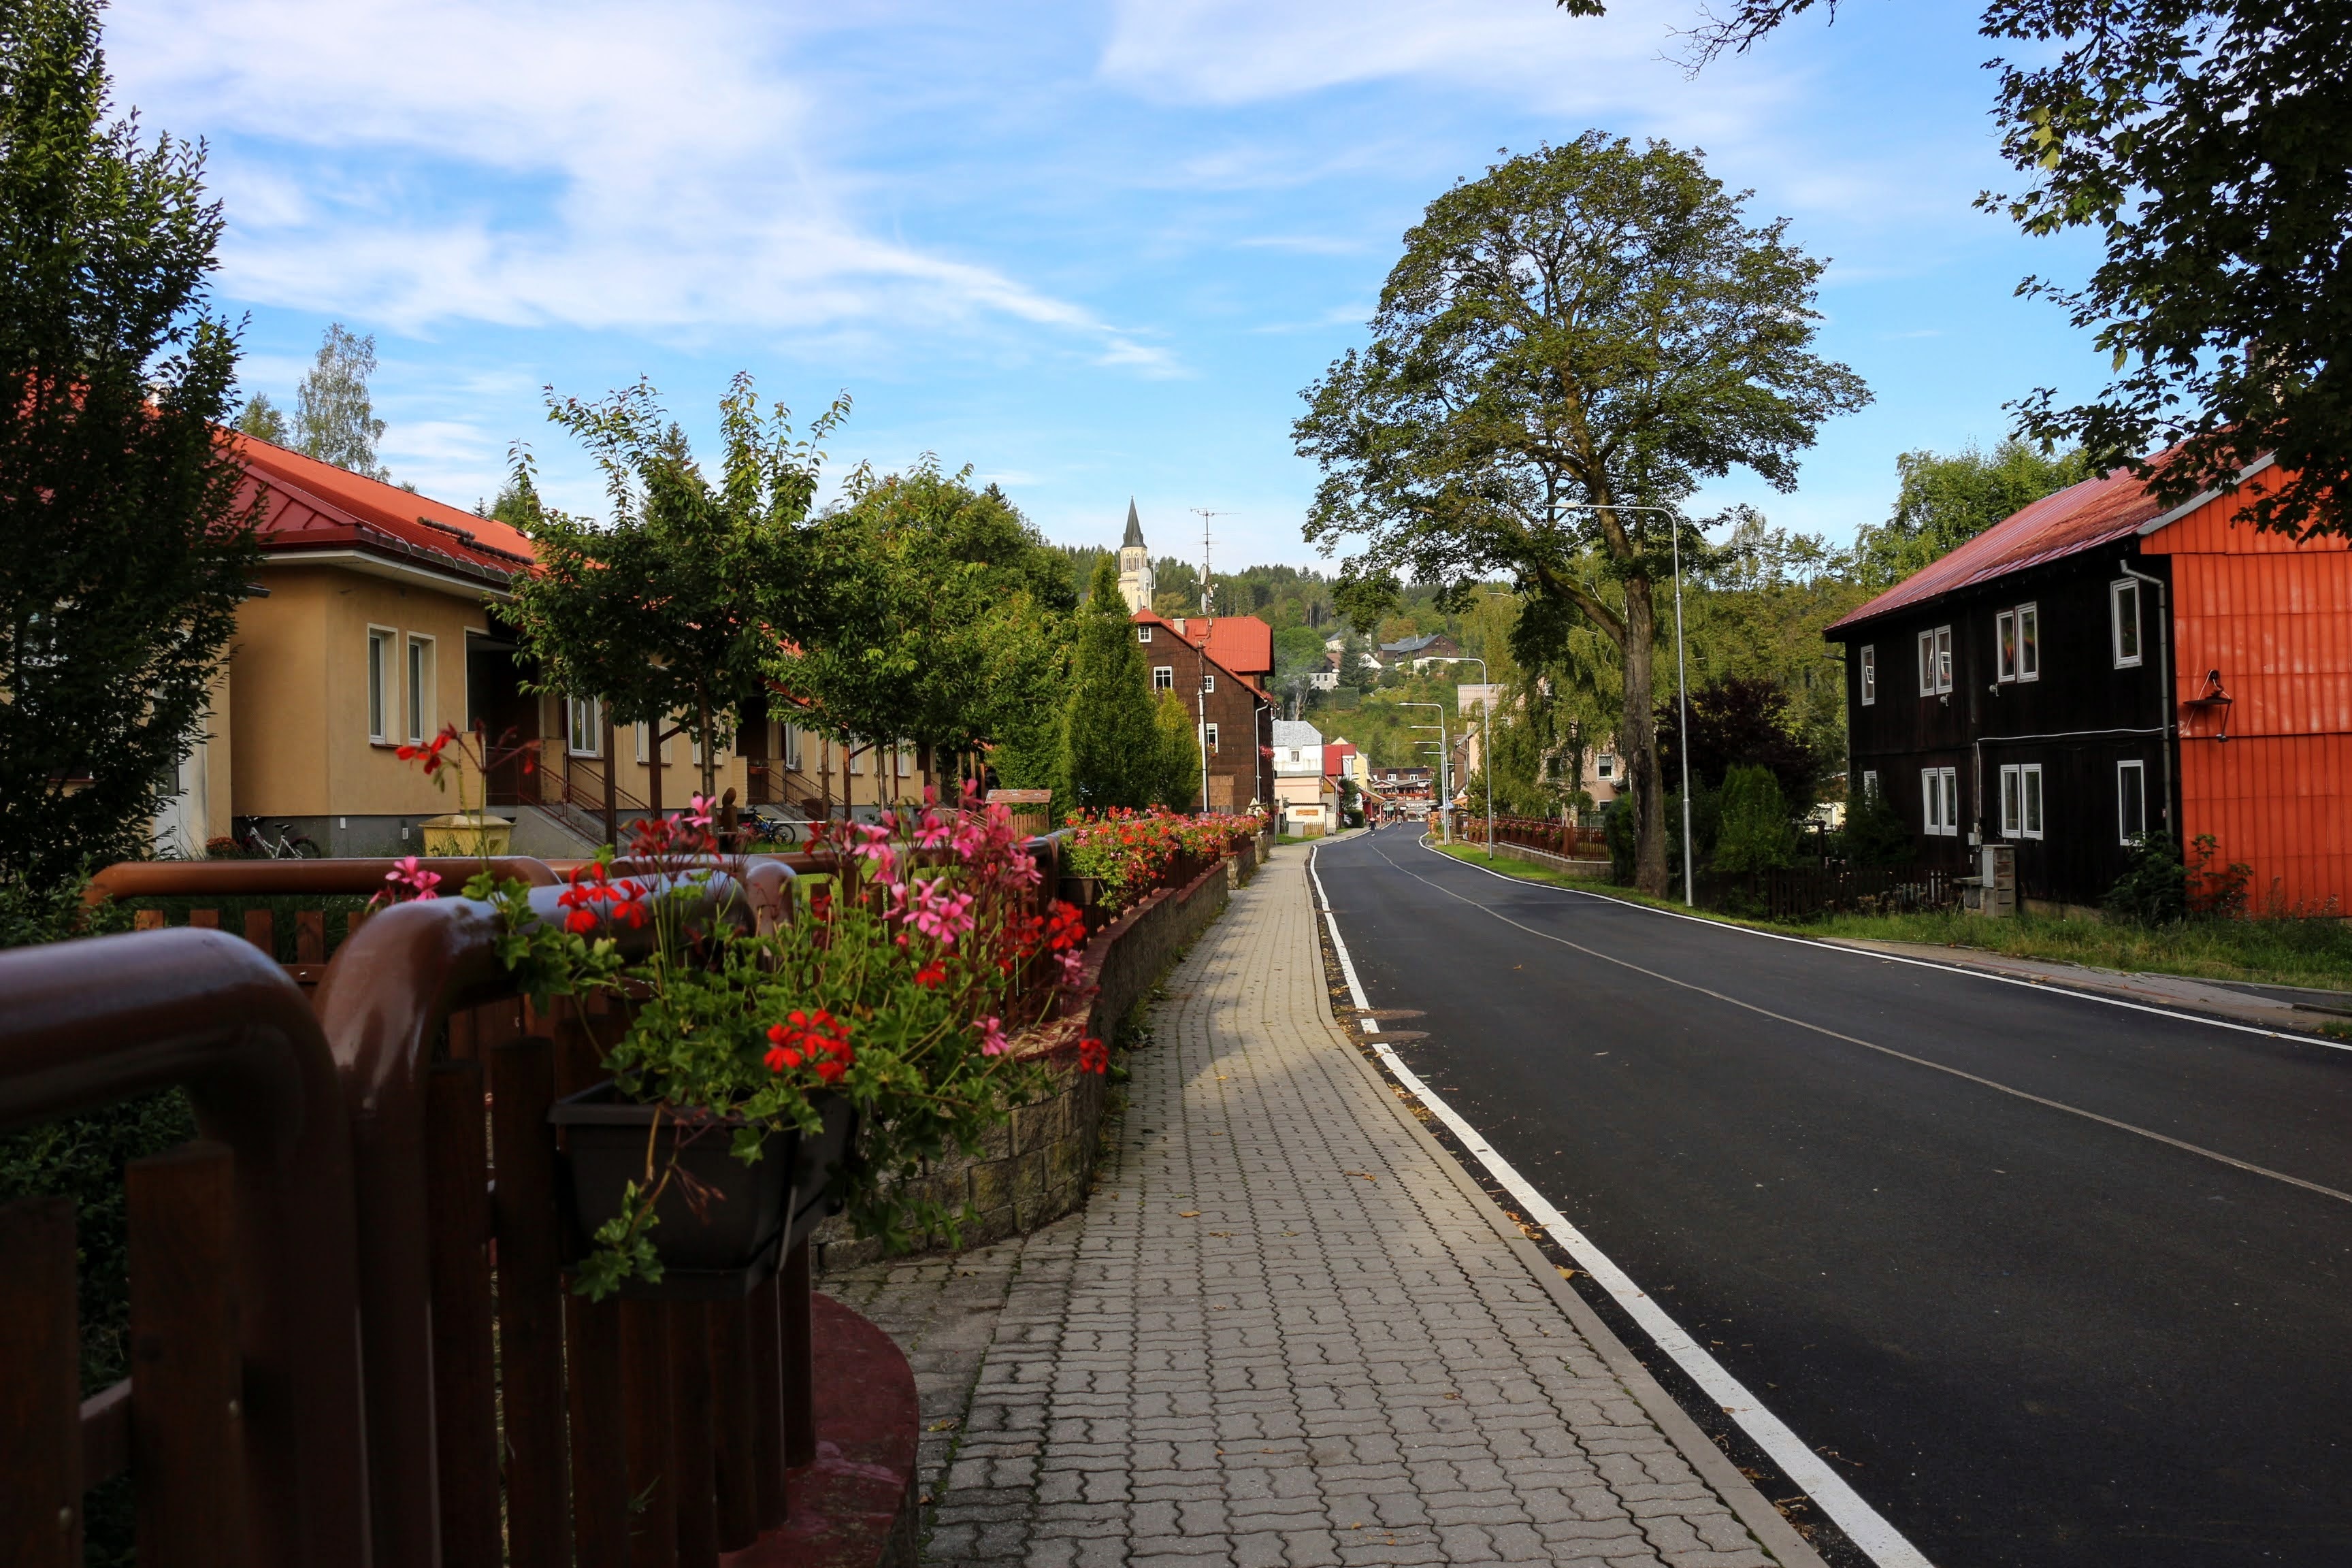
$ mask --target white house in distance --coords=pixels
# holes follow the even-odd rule
[[[1338,792],[1325,772],[1325,739],[1313,723],[1277,720],[1273,722],[1273,757],[1276,795],[1281,815],[1280,831],[1297,837],[1320,837],[1338,825]]]

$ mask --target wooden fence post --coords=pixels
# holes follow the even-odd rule
[[[450,1061],[436,1065],[427,1084],[426,1176],[433,1319],[436,1468],[439,1489],[442,1559],[446,1568],[500,1568],[502,1535],[489,1251],[491,1224],[484,1144],[482,1073],[477,1062]]]
[[[789,1516],[782,1405],[779,1276],[771,1274],[748,1297],[750,1383],[751,1393],[751,1436],[758,1527],[763,1531],[782,1525]]]
[[[499,1310],[506,1437],[509,1559],[516,1568],[562,1568],[571,1559],[565,1443],[563,1339],[558,1212],[555,1205],[552,1132],[546,1119],[553,1100],[552,1047],[541,1037],[490,1046],[488,1052],[496,1170],[495,1212],[499,1244]],[[502,1007],[477,1035],[481,1041],[509,1022]]]
[[[785,1464],[789,1469],[813,1463],[816,1456],[811,1310],[812,1273],[811,1244],[805,1237],[786,1258],[780,1280],[782,1406]]]
[[[625,1298],[619,1301],[622,1383],[626,1469],[625,1496],[632,1514],[628,1523],[628,1568],[674,1568],[677,1562],[676,1489],[672,1472],[670,1361],[664,1309],[659,1302]]]
[[[233,1158],[225,1145],[199,1141],[127,1166],[132,1458],[137,1497],[137,1552],[142,1568],[240,1568],[247,1562],[242,1358],[237,1316]]]
[[[630,1521],[625,1437],[620,1303],[613,1299],[595,1303],[575,1293],[565,1298],[573,1522],[577,1568],[626,1568]]]
[[[760,1527],[754,1429],[755,1375],[751,1349],[751,1300],[747,1300],[709,1303],[707,1310],[711,1362],[713,1452],[719,1550],[725,1552],[740,1551],[756,1540]]]
[[[0,1271],[0,1342],[9,1348],[0,1359],[0,1560],[34,1568],[80,1568],[83,1561],[82,1468],[79,1406],[79,1350],[76,1300],[77,1259],[73,1205],[63,1197],[41,1197],[0,1205],[0,1253],[8,1262]]]
[[[712,1361],[705,1304],[692,1301],[665,1302],[671,1365],[672,1398],[671,1447],[676,1479],[677,1559],[680,1568],[716,1568],[719,1548],[713,1457]]]

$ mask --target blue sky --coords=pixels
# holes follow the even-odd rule
[[[1315,561],[1298,529],[1316,476],[1288,440],[1301,387],[1355,343],[1405,230],[1433,195],[1496,156],[1595,128],[1705,148],[1714,171],[1831,267],[1822,347],[1866,377],[1876,404],[1827,427],[1792,496],[1733,479],[1706,499],[1754,500],[1776,521],[1843,538],[1886,513],[1898,451],[1998,439],[2003,402],[2042,384],[2090,391],[2100,367],[2053,307],[2011,297],[2026,271],[2073,279],[2088,264],[2080,242],[2026,241],[1969,200],[2002,184],[1973,5],[1856,0],[1827,28],[1811,18],[1693,80],[1665,57],[1696,0],[1642,0],[1597,21],[1565,17],[1547,0],[1042,0],[1023,4],[496,4],[482,0],[117,0],[106,16],[118,99],[152,126],[210,140],[213,185],[228,210],[219,295],[250,318],[247,384],[285,404],[328,320],[377,335],[383,457],[396,477],[462,506],[497,489],[509,441],[530,441],[557,500],[593,511],[599,495],[583,460],[544,420],[541,387],[587,396],[647,376],[700,441],[730,373],[750,369],[765,395],[812,413],[845,389],[856,400],[834,459],[899,468],[927,451],[997,480],[1057,541],[1113,543],[1132,493],[1156,551],[1198,556],[1201,508],[1213,509],[1219,565]]]

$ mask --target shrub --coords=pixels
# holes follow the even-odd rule
[[[1907,864],[1916,857],[1913,835],[1882,789],[1861,790],[1850,808],[1843,834],[1844,852],[1852,863],[1858,866],[1892,866]]]
[[[1631,797],[1622,795],[1609,803],[1602,812],[1602,826],[1611,862],[1610,879],[1613,884],[1630,886],[1635,880],[1637,830]]]
[[[2113,919],[2147,928],[2180,922],[2188,913],[2187,874],[2168,834],[2147,833],[2136,839],[2127,867],[2103,900],[2103,910]]]
[[[1742,764],[1727,769],[1718,797],[1718,824],[1711,865],[1718,872],[1744,874],[1792,865],[1795,847],[1786,798],[1772,773],[1760,766]]]

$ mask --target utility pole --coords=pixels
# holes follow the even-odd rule
[[[1480,664],[1482,693],[1479,737],[1482,769],[1486,783],[1486,858],[1491,862],[1494,858],[1494,838],[1493,779],[1495,762],[1492,751],[1494,724],[1493,687],[1487,663],[1477,656],[1456,656],[1442,662],[1475,662]]]
[[[1416,725],[1408,727],[1417,730],[1435,730],[1439,732],[1438,808],[1441,812],[1441,842],[1450,846],[1451,754],[1446,737],[1444,704],[1436,702],[1398,701],[1393,706],[1430,707],[1437,710],[1440,721],[1434,725]]]

